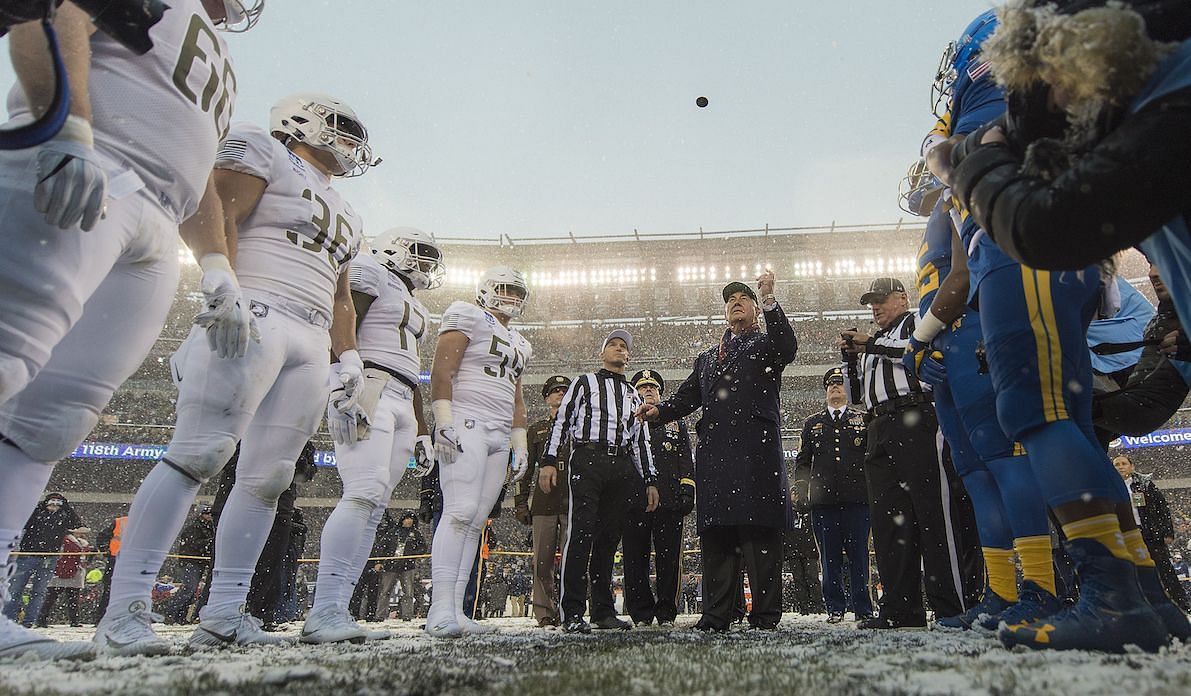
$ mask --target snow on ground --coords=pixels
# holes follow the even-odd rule
[[[189,628],[159,627],[178,644],[177,655],[152,658],[101,658],[89,663],[44,663],[26,659],[0,661],[0,694],[289,694],[327,696],[355,694],[516,694],[520,696],[558,696],[569,693],[635,695],[811,693],[816,694],[1012,694],[1191,694],[1191,646],[1176,646],[1157,655],[1009,652],[989,636],[938,631],[883,633],[859,632],[848,623],[832,626],[822,617],[786,616],[776,632],[737,631],[713,637],[686,628],[695,619],[683,616],[676,630],[648,629],[575,636],[533,628],[529,619],[494,619],[498,634],[449,641],[427,638],[417,623],[389,622],[394,639],[360,646],[292,646],[193,652],[184,647]],[[58,639],[90,639],[89,629],[50,628]]]

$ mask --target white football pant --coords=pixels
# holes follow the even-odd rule
[[[403,477],[413,452],[417,431],[411,390],[397,379],[390,379],[382,391],[371,419],[370,437],[350,445],[335,444],[336,464],[343,486],[343,496],[324,524],[321,539],[321,552],[313,611],[333,603],[345,610],[375,539],[376,529],[394,490]]]
[[[107,213],[90,232],[52,227],[33,206],[33,188],[36,181],[35,149],[0,153],[0,306],[0,537],[22,529],[49,478],[53,464],[71,453],[91,431],[115,390],[139,368],[163,328],[179,282],[177,221],[144,189],[107,202]],[[7,559],[10,543],[0,538],[0,567]]]
[[[278,498],[292,483],[295,461],[319,424],[329,391],[328,386],[330,340],[325,319],[319,326],[278,309],[285,301],[246,289],[244,295],[256,317],[261,342],[250,341],[244,358],[221,359],[209,350],[204,330],[196,326],[171,361],[179,387],[176,428],[166,454],[141,485],[130,508],[128,525],[123,535],[121,557],[113,577],[110,607],[124,607],[135,601],[146,600],[166,554],[182,526],[201,484],[219,472],[234,452],[236,443],[242,439],[235,484],[224,508],[216,534],[214,566],[209,607],[243,603],[253,571],[273,522]]]
[[[428,627],[464,614],[463,600],[483,528],[497,500],[508,473],[510,427],[508,423],[489,425],[455,412],[455,426],[462,452],[452,464],[439,463],[440,482],[443,494],[443,513],[434,534],[432,548],[432,569],[433,597],[427,620]]]

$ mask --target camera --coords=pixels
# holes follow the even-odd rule
[[[160,0],[70,0],[90,15],[96,27],[138,55],[142,55],[150,50],[153,44],[149,34],[150,29],[159,22],[168,5]],[[0,0],[0,37],[11,27],[16,24],[44,19],[64,0]]]

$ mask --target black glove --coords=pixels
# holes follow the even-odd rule
[[[680,487],[678,498],[678,512],[684,517],[693,511],[695,506],[695,489],[693,485],[688,483],[683,483]]]
[[[428,499],[422,499],[417,514],[418,520],[423,524],[430,525],[433,521],[433,514],[434,514],[432,501]]]

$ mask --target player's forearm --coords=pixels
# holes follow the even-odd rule
[[[413,390],[413,408],[417,431],[417,435],[421,436],[430,434],[430,430],[426,421],[424,411],[424,402],[420,388]]]
[[[345,267],[341,272],[340,286],[336,293],[333,309],[332,327],[330,331],[332,351],[335,357],[347,351],[356,349],[356,326],[355,311],[350,292],[347,288],[347,271]]]
[[[55,78],[45,35],[39,21],[13,26],[10,35],[10,52],[14,70],[31,110],[36,117],[44,114],[52,103],[55,86]],[[92,116],[89,94],[89,77],[91,58],[90,35],[96,30],[86,13],[71,3],[64,3],[57,10],[54,23],[61,55],[69,78],[71,102],[70,113],[90,121]]]
[[[520,384],[518,384],[515,394],[513,418],[512,419],[512,428],[527,428],[528,423],[527,416],[527,410],[524,401]]]
[[[213,178],[209,178],[204,194],[195,213],[179,226],[179,235],[190,250],[195,259],[199,260],[210,254],[221,254],[227,257],[234,268],[234,257],[229,248],[226,235],[226,221],[221,200],[217,193]]]

